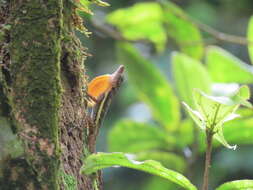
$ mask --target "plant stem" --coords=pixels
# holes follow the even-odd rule
[[[206,130],[206,138],[207,148],[205,160],[205,169],[204,173],[203,180],[202,190],[208,190],[209,173],[209,169],[211,166],[211,160],[212,144],[213,132],[209,130]]]

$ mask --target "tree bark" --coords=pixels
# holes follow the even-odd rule
[[[71,0],[0,0],[0,130],[0,189],[23,189],[80,189],[91,190],[93,182],[88,176],[81,176],[79,172],[83,160],[89,153],[88,137],[89,121],[85,114],[86,106],[85,93],[81,88],[86,85],[83,63],[86,56],[85,51],[76,37],[74,32],[75,24],[74,18],[78,18]]]

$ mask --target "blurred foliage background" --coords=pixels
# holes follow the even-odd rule
[[[240,76],[240,68],[236,67],[222,68],[222,62],[237,66],[238,58],[248,64],[250,63],[247,45],[232,43],[218,39],[205,30],[206,25],[225,33],[246,37],[248,24],[253,8],[252,0],[178,0],[170,1],[182,9],[182,11],[197,23],[203,23],[205,28],[199,27],[204,44],[200,43],[198,33],[191,28],[191,22],[177,21],[170,23],[172,27],[168,26],[167,31],[169,38],[164,41],[164,23],[159,23],[159,17],[165,15],[156,15],[151,19],[147,21],[145,26],[138,25],[139,13],[128,9],[115,16],[117,10],[131,7],[139,3],[147,2],[154,3],[158,1],[130,0],[110,0],[110,7],[92,7],[95,16],[85,16],[85,25],[92,34],[89,38],[78,32],[78,34],[84,46],[88,47],[88,52],[93,55],[87,59],[85,63],[89,79],[101,74],[112,73],[124,59],[127,65],[127,71],[132,69],[131,73],[126,72],[124,83],[114,100],[100,131],[97,147],[98,152],[107,152],[116,151],[136,153],[139,159],[152,159],[160,161],[167,167],[180,172],[189,177],[194,184],[200,186],[203,173],[204,159],[204,139],[192,125],[180,105],[180,101],[184,100],[191,105],[190,89],[198,87],[207,92],[212,79],[216,82],[229,83],[233,82],[251,84],[253,81],[252,68],[242,69]],[[222,183],[227,181],[239,179],[253,179],[253,129],[252,110],[241,109],[241,114],[245,116],[243,120],[235,120],[224,133],[229,143],[238,144],[238,149],[234,151],[221,146],[216,146],[213,153],[210,181],[212,189]],[[172,189],[176,190],[181,188],[161,179],[142,172],[123,168],[111,168],[103,171],[104,185],[104,190],[151,190],[155,189],[160,190]],[[140,53],[124,44],[119,44],[118,30],[124,31],[124,27],[134,27],[126,35],[139,37],[135,30],[137,26],[148,32],[145,39],[149,39],[153,44],[144,40],[132,40]],[[170,102],[155,102],[160,100],[155,98],[156,90],[151,83],[158,83],[165,90],[161,92],[173,97]],[[125,25],[129,14],[136,14],[136,23]],[[218,46],[238,57],[234,58],[216,47],[210,45]],[[154,5],[151,5],[150,10],[146,8],[146,14],[153,15]],[[186,46],[180,47],[181,39],[191,42]],[[208,68],[208,74],[199,62],[204,60]],[[139,67],[131,66],[137,59],[141,63]],[[190,58],[181,53],[175,53],[175,51],[188,52]],[[165,105],[157,110],[152,104]],[[184,32],[184,27],[189,27],[192,33]],[[108,22],[117,24],[118,28],[109,26]],[[182,29],[181,33],[172,29],[178,27]],[[200,75],[194,82],[193,75]],[[149,65],[147,70],[143,69],[144,64]],[[149,70],[158,70],[150,75]],[[179,109],[179,114],[170,110]],[[227,71],[231,75],[223,78]],[[145,95],[154,97],[150,101]],[[173,17],[168,10],[168,18]],[[175,129],[178,136],[173,136]],[[160,115],[168,115],[168,119]],[[178,130],[172,127],[180,126]],[[169,86],[163,81],[168,81]],[[128,22],[134,22],[130,18]],[[149,94],[150,90],[155,92]]]

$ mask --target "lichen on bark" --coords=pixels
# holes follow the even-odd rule
[[[30,181],[28,185],[43,189],[58,189],[59,185],[58,172],[60,163],[59,160],[60,155],[58,137],[58,126],[60,103],[61,94],[60,73],[61,40],[62,24],[62,2],[58,0],[41,1],[37,0],[31,1],[25,0],[21,1],[15,0],[10,2],[10,22],[11,26],[10,33],[10,43],[9,47],[10,55],[10,64],[8,68],[10,79],[8,96],[10,100],[12,112],[16,125],[15,125],[18,136],[22,139],[25,150],[24,156],[25,160],[23,164],[29,166],[32,174],[37,177],[34,184]],[[15,179],[17,182],[23,173],[19,173],[15,168],[15,162],[12,162],[13,168],[9,168],[10,174],[16,173],[14,178],[9,178],[15,189]]]

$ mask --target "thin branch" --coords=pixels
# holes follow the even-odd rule
[[[218,40],[225,41],[231,43],[242,45],[245,45],[252,44],[252,42],[248,41],[245,37],[234,35],[224,33],[217,30],[203,23],[196,21],[194,21],[191,19],[193,23],[197,25],[198,26],[200,30],[204,31],[209,34],[211,35]]]
[[[204,172],[203,181],[202,190],[208,190],[209,178],[209,169],[211,166],[211,159],[212,145],[212,141],[213,135],[212,131],[208,130],[206,130],[206,139],[207,147],[205,161],[205,168]]]
[[[212,27],[198,21],[192,18],[187,15],[175,11],[172,13],[180,18],[190,22],[194,24],[201,30],[209,34],[215,38],[215,39],[228,42],[231,43],[242,45],[244,45],[253,44],[253,42],[252,41],[248,41],[247,38],[240,36],[228,34],[221,32],[213,28]],[[161,3],[162,6],[163,4],[163,0],[159,0],[157,1]],[[171,11],[173,11],[172,9]]]
[[[129,40],[122,36],[122,34],[113,27],[111,25],[104,23],[101,22],[96,19],[92,19],[91,22],[92,26],[96,28],[98,32],[102,32],[101,33],[110,37],[115,40],[130,42],[134,43],[135,42],[139,42],[150,43],[146,40]],[[188,40],[179,42],[185,46],[192,46],[200,44],[203,44],[203,41],[198,41]],[[206,42],[205,43],[211,44],[215,43],[215,40],[213,39],[207,38],[209,39],[202,39]]]

